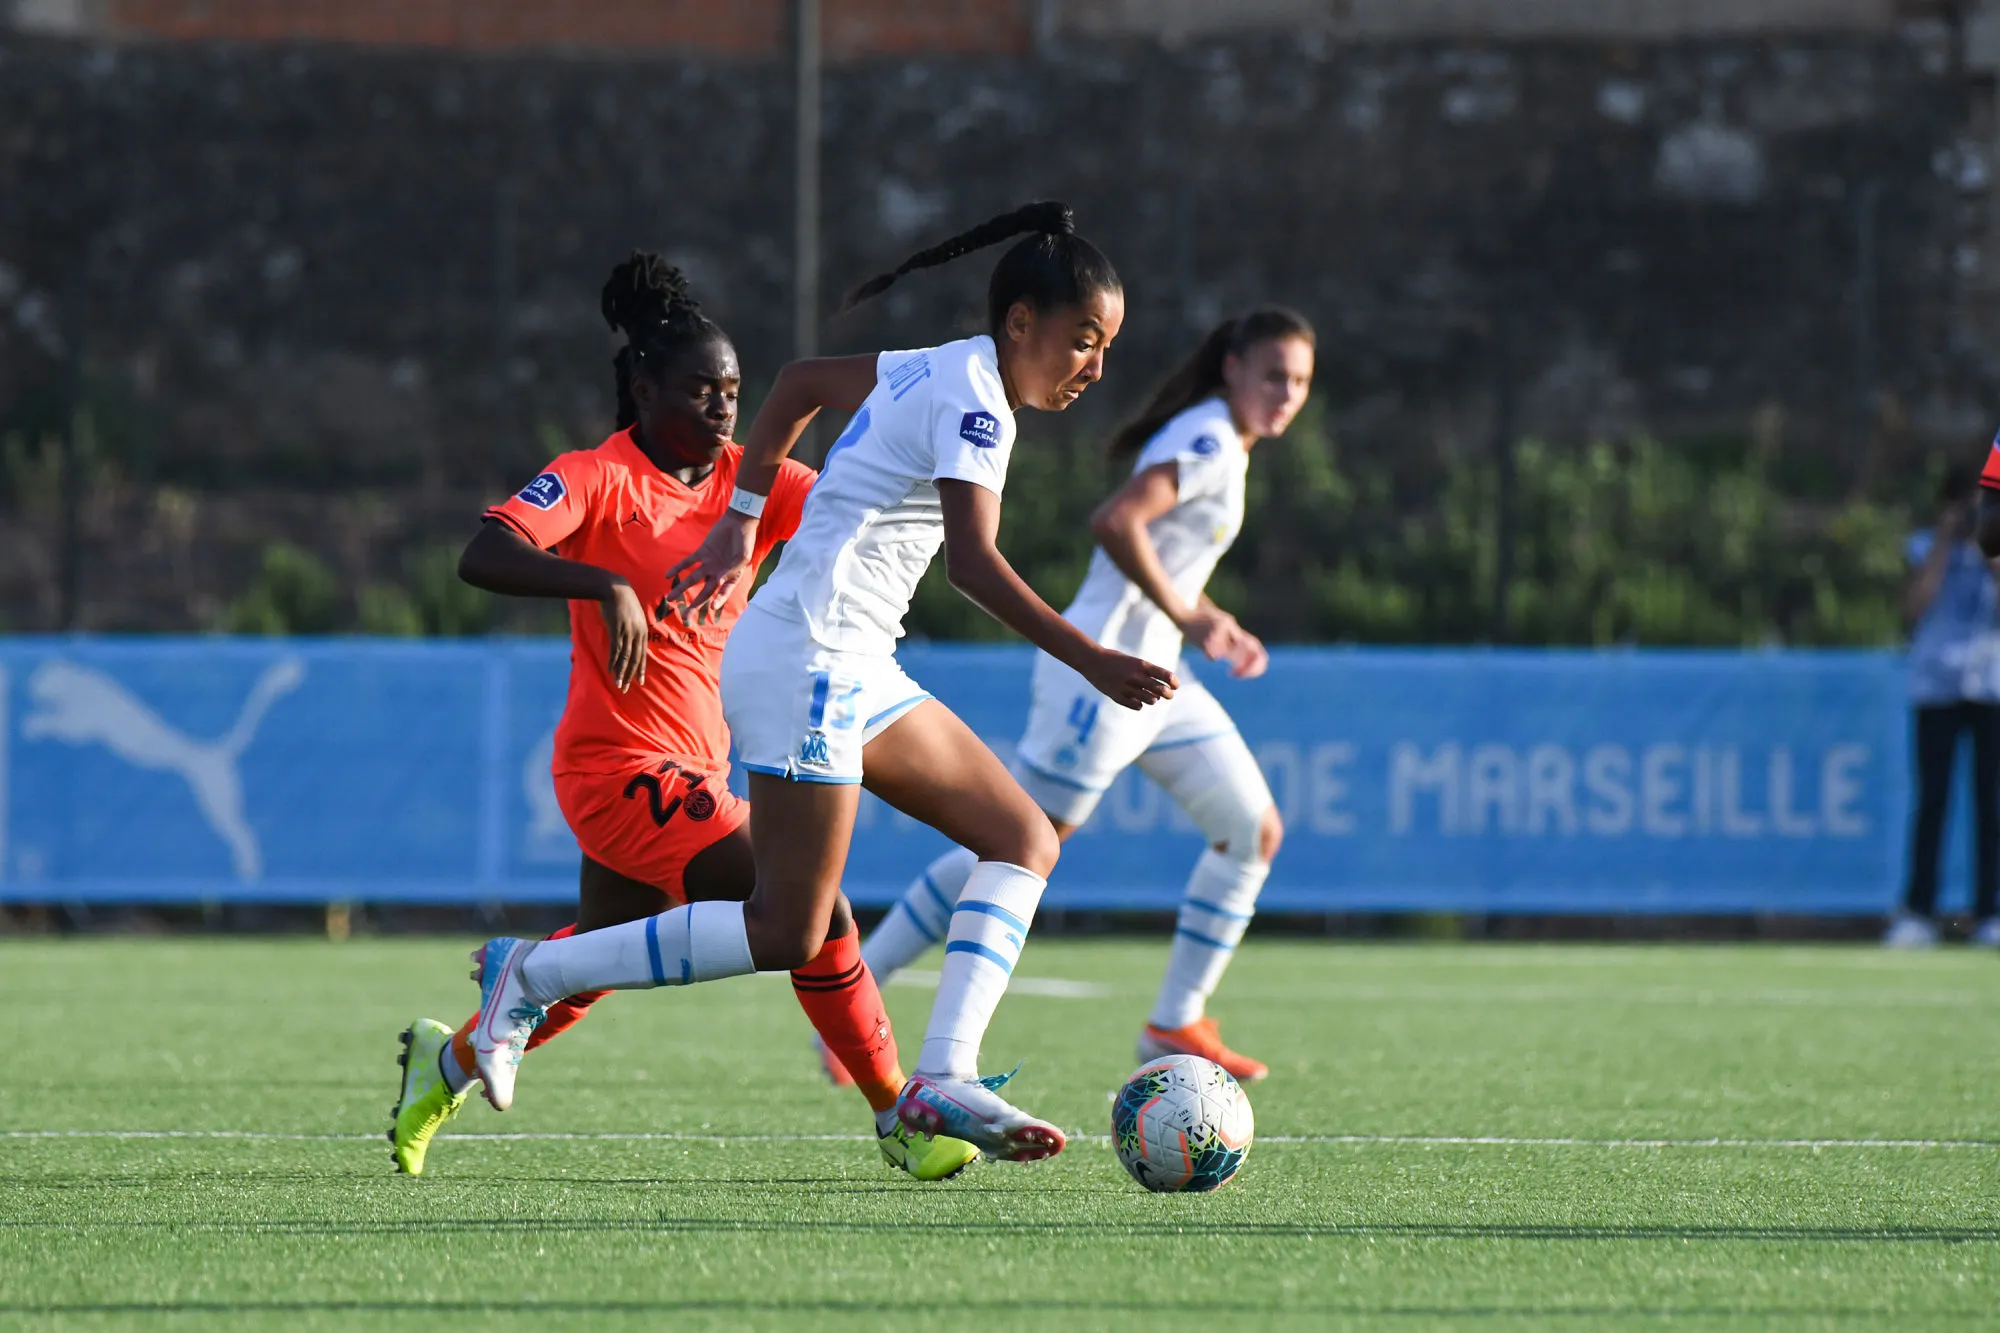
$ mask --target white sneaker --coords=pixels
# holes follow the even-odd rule
[[[2000,917],[1989,917],[1980,921],[1968,940],[1970,947],[1984,949],[2000,949]]]
[[[1930,918],[1904,913],[1898,915],[1892,922],[1882,939],[1883,946],[1890,949],[1921,950],[1937,947],[1939,941],[1939,930]]]
[[[471,1039],[477,1070],[489,1102],[498,1111],[510,1108],[517,1068],[529,1036],[546,1019],[546,1009],[525,996],[520,966],[537,945],[515,937],[496,937],[471,954],[475,966],[472,976],[481,986],[481,1004]]]
[[[970,1143],[990,1157],[1003,1160],[1030,1161],[1056,1156],[1067,1145],[1062,1130],[1023,1112],[1000,1097],[996,1091],[1012,1074],[981,1079],[950,1079],[919,1073],[908,1079],[895,1106],[902,1124],[920,1134],[932,1137],[944,1136]]]

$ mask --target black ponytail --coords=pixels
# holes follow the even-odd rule
[[[1300,313],[1281,307],[1264,307],[1221,322],[1206,335],[1196,350],[1161,383],[1142,412],[1113,435],[1107,451],[1114,461],[1132,458],[1174,417],[1224,389],[1223,368],[1228,356],[1241,356],[1263,342],[1285,338],[1301,338],[1311,346],[1316,342],[1313,327]]]
[[[1039,311],[1077,304],[1095,293],[1122,291],[1122,284],[1110,262],[1095,246],[1076,233],[1072,208],[1058,201],[1043,201],[1026,205],[913,254],[892,270],[875,276],[855,288],[842,303],[842,314],[884,292],[900,278],[917,269],[938,266],[1026,232],[1027,238],[1009,249],[996,265],[988,289],[989,329],[996,334],[1002,329],[1008,310],[1017,302],[1025,300]]]
[[[629,258],[614,269],[601,294],[601,311],[609,327],[626,335],[627,342],[614,357],[617,428],[623,430],[637,423],[637,407],[630,387],[634,373],[649,362],[663,362],[694,344],[715,339],[729,341],[721,328],[700,313],[699,303],[691,296],[685,274],[658,255],[634,250]]]

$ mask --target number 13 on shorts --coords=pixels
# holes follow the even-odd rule
[[[863,691],[862,683],[833,676],[830,671],[816,671],[812,673],[813,686],[807,726],[813,730],[842,730],[853,727],[858,720],[857,700]]]

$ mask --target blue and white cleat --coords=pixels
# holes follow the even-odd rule
[[[896,1103],[897,1118],[912,1131],[932,1137],[945,1136],[972,1144],[991,1158],[1013,1161],[1034,1161],[1056,1156],[1067,1144],[1061,1130],[1014,1107],[996,1093],[1013,1074],[974,1079],[951,1079],[918,1073],[908,1079]]]
[[[471,1038],[477,1069],[488,1101],[496,1110],[505,1111],[511,1106],[516,1072],[530,1034],[546,1019],[546,1009],[528,998],[522,981],[521,965],[536,946],[534,942],[512,937],[495,937],[472,953],[473,977],[481,986],[481,1002]]]

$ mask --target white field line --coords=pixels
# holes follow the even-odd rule
[[[1336,983],[1295,987],[1279,991],[1260,989],[1254,983],[1233,987],[1229,993],[1236,1000],[1386,1003],[1517,1004],[1618,1004],[1689,1007],[1748,1006],[1860,1009],[1987,1008],[1994,1000],[1988,992],[1974,990],[1852,990],[1828,988],[1715,988],[1680,986],[1583,986],[1557,983],[1496,986],[1407,983]],[[1009,983],[1008,994],[1064,999],[1105,999],[1128,993],[1100,983],[1047,977],[1016,977]],[[938,972],[907,968],[890,979],[891,986],[933,989],[940,983]]]
[[[1855,1138],[1640,1138],[1528,1137],[1484,1135],[1263,1135],[1257,1140],[1264,1143],[1328,1146],[1498,1147],[1552,1147],[1623,1150],[1701,1149],[1811,1150],[1953,1150],[2000,1152],[2000,1140]],[[472,1143],[565,1142],[872,1143],[872,1136],[851,1134],[648,1132],[520,1132],[450,1135],[453,1145]],[[227,1140],[293,1142],[379,1142],[376,1134],[300,1134],[221,1130],[0,1130],[0,1140],[92,1139],[99,1140]],[[1109,1135],[1078,1134],[1071,1137],[1093,1143],[1110,1143]]]
[[[1695,1006],[1760,1006],[1854,1009],[1889,1008],[1984,1008],[1994,1003],[1990,993],[1971,990],[1880,991],[1794,988],[1754,988],[1746,989],[1644,986],[1624,988],[1607,986],[1531,985],[1494,987],[1417,984],[1336,984],[1267,990],[1248,985],[1232,988],[1227,994],[1234,1000],[1392,1002],[1485,1004],[1489,1003]]]
[[[1114,992],[1112,988],[1096,983],[1055,978],[1031,977],[1013,977],[1007,987],[1008,994],[1068,999],[1096,999],[1110,997]],[[934,989],[940,984],[940,972],[918,969],[902,969],[891,978],[889,985]]]

